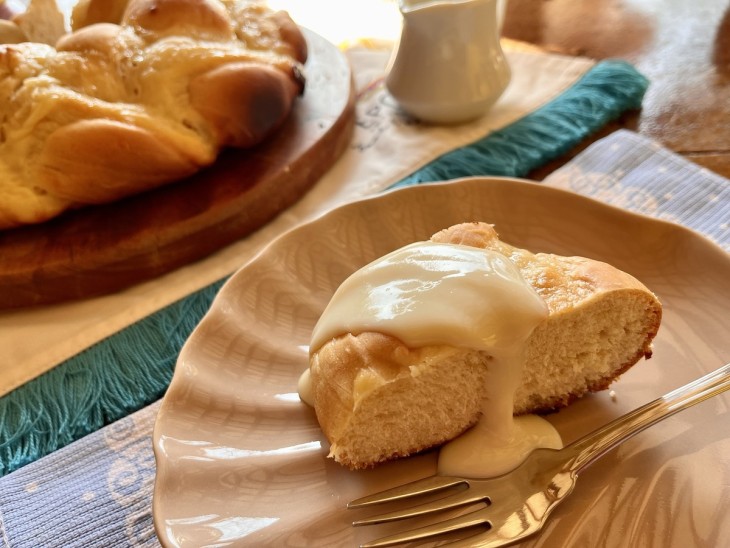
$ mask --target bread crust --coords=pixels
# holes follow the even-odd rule
[[[285,13],[272,11],[260,0],[157,0],[101,1],[91,0],[80,3],[73,13],[74,32],[61,36],[52,46],[33,43],[0,46],[0,194],[0,229],[46,221],[69,209],[108,202],[179,180],[213,163],[224,147],[252,148],[280,129],[304,88],[303,64],[307,58],[306,42],[300,30]]]
[[[15,22],[3,19],[0,19],[0,44],[11,44],[20,43],[28,40],[28,38],[19,26]]]
[[[121,23],[132,27],[144,35],[152,35],[157,38],[173,35],[180,36],[188,36],[198,39],[230,40],[234,38],[233,24],[223,4],[216,0],[130,0],[123,14]]]
[[[276,22],[280,30],[281,37],[291,48],[290,54],[296,59],[302,63],[304,63],[308,55],[308,48],[307,43],[299,28],[286,11],[280,10],[273,15],[272,20]]]
[[[582,257],[566,257],[527,251],[502,242],[491,224],[478,222],[456,225],[432,235],[433,242],[467,245],[500,252],[516,265],[525,279],[544,299],[549,309],[549,318],[535,328],[526,345],[526,359],[521,385],[515,395],[514,414],[549,412],[567,405],[588,393],[605,389],[623,373],[641,359],[651,357],[651,344],[661,324],[662,307],[656,296],[636,278],[608,264]],[[484,385],[477,373],[461,376],[461,369],[472,367],[474,350],[450,348],[448,354],[443,347],[411,348],[392,336],[374,333],[342,334],[326,343],[310,357],[315,409],[323,431],[332,444],[331,457],[352,469],[371,467],[379,462],[428,449],[460,434],[480,417]],[[441,367],[459,368],[452,378],[461,399],[472,403],[446,422],[447,439],[426,433],[406,447],[389,442],[377,450],[357,451],[359,411],[355,395],[357,375],[374,369],[382,380],[373,400],[380,398],[385,409],[394,395],[389,390],[394,379],[415,379],[414,368],[429,360]],[[433,405],[432,401],[410,401],[411,409]],[[378,438],[378,429],[376,424],[369,437]],[[452,424],[459,424],[461,429],[454,434]],[[488,367],[488,357],[480,361],[484,368]],[[434,359],[440,352],[444,359]]]
[[[295,96],[299,94],[300,88],[295,79],[274,68],[256,63],[241,62],[227,64],[197,76],[190,81],[189,90],[191,104],[212,126],[217,141],[223,145],[242,148],[252,147],[283,124],[289,114],[291,104]]]
[[[127,7],[128,0],[79,0],[73,8],[71,15],[71,29],[75,31],[87,26],[98,23],[108,23],[119,24]]]
[[[46,188],[56,196],[74,203],[85,204],[103,203],[154,187],[167,181],[181,178],[196,172],[200,163],[194,158],[186,157],[180,148],[165,141],[164,137],[138,126],[110,120],[92,119],[79,121],[59,128],[48,137],[39,161],[39,174],[46,183]],[[138,166],[133,173],[126,169],[128,165]],[[113,149],[116,154],[108,154]]]

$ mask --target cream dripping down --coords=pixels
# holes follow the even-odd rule
[[[503,255],[493,251],[455,244],[417,242],[394,251],[358,270],[340,285],[314,328],[310,346],[310,355],[331,339],[346,333],[380,332],[396,337],[412,348],[440,344],[487,351],[491,357],[482,418],[477,426],[442,448],[439,463],[439,473],[484,476],[500,474],[515,466],[536,446],[560,447],[559,436],[547,421],[534,417],[515,425],[513,418],[513,397],[521,378],[525,343],[535,327],[547,317],[549,311],[544,301],[522,277],[518,269]],[[300,394],[306,391],[306,371],[300,386]]]

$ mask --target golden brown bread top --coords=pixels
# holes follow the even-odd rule
[[[605,263],[582,257],[570,257],[541,253],[533,253],[527,250],[515,247],[500,240],[496,231],[492,225],[481,222],[456,224],[433,235],[431,240],[435,242],[459,244],[496,251],[508,257],[520,270],[523,277],[540,295],[546,302],[552,315],[574,307],[576,303],[591,295],[616,288],[626,289],[630,288],[648,292],[647,287],[632,276]]]
[[[44,221],[71,207],[110,201],[180,179],[213,162],[224,146],[249,147],[262,141],[283,123],[304,86],[302,63],[307,59],[306,41],[298,28],[284,12],[274,12],[257,0],[135,0],[112,2],[82,2],[73,13],[75,32],[61,36],[54,45],[31,42],[0,45],[0,195],[0,228]]]
[[[73,7],[71,15],[71,30],[76,31],[84,27],[97,23],[111,23],[118,24],[121,22],[129,0],[79,0]]]

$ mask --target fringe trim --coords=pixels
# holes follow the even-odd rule
[[[459,149],[446,153],[404,179],[394,184],[391,188],[477,175],[523,177],[533,170],[559,157],[627,110],[639,109],[649,81],[631,65],[621,60],[607,60],[597,64],[561,95],[529,115],[502,129],[494,132],[476,142]]]
[[[162,397],[170,382],[177,357],[186,339],[207,311],[223,281],[219,281],[149,316],[91,347],[0,399],[0,476],[13,471],[149,404]]]
[[[132,325],[72,358],[0,399],[0,476],[7,474],[151,403],[163,396],[172,377],[177,357],[185,341],[206,312],[223,282],[219,281]],[[397,187],[473,175],[522,176],[563,154],[626,110],[639,108],[649,82],[630,65],[622,61],[604,61],[594,66],[573,86],[551,102],[516,122],[470,145],[443,155],[393,186]]]

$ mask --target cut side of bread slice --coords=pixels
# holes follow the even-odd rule
[[[486,351],[442,345],[411,348],[393,336],[367,332],[358,334],[342,333],[311,354],[310,365],[315,410],[321,426],[331,444],[330,455],[338,462],[353,469],[367,468],[381,462],[416,453],[453,439],[480,420],[492,357]],[[651,344],[661,323],[662,307],[656,296],[634,277],[607,264],[589,259],[528,252],[501,241],[491,224],[465,222],[433,235],[433,242],[466,245],[499,252],[518,267],[523,277],[545,301],[549,310],[548,318],[537,326],[527,340],[521,382],[514,397],[514,414],[550,411],[565,406],[589,392],[605,389],[622,373],[644,357],[651,357]]]

